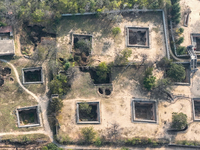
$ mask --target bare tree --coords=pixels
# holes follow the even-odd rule
[[[120,134],[122,130],[122,128],[120,128],[119,124],[115,122],[116,123],[112,123],[111,126],[112,127],[107,128],[107,131],[108,137],[112,142],[116,142],[117,139],[120,138]]]

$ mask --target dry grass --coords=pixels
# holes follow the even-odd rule
[[[0,88],[0,93],[4,93],[0,95],[0,120],[2,120],[0,123],[0,132],[22,131],[24,131],[35,130],[39,128],[25,129],[27,128],[22,129],[18,128],[17,125],[17,121],[16,114],[15,112],[16,108],[21,107],[36,105],[37,105],[37,101],[36,103],[35,99],[25,92],[24,91],[19,85],[16,80],[13,70],[11,71],[11,75],[7,76],[4,81],[4,85],[1,87]],[[8,66],[4,63],[0,63],[1,66]],[[11,77],[15,80],[14,81],[10,81],[10,77]]]

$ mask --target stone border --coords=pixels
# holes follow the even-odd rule
[[[131,120],[132,123],[136,122],[147,123],[156,123],[157,125],[158,121],[158,108],[157,101],[148,99],[137,98],[133,98],[135,99],[132,99],[131,104],[132,109],[131,110],[131,117],[132,115]],[[154,103],[154,110],[155,116],[155,120],[147,120],[141,119],[135,120],[135,106],[134,102],[139,102],[150,103],[148,102]]]
[[[99,101],[93,102],[87,102],[85,103],[93,104],[97,104],[97,117],[99,121],[79,121],[79,104],[84,102],[85,101],[81,102],[77,102],[76,105],[76,123],[79,124],[100,124],[101,123],[100,116],[100,102]]]
[[[174,147],[187,148],[196,148],[200,149],[200,146],[196,146],[186,145],[172,144],[168,144],[169,147]]]
[[[23,84],[42,84],[44,81],[43,76],[43,72],[42,67],[32,67],[28,68],[23,68],[22,71],[22,76]],[[41,70],[41,81],[31,82],[25,82],[24,74],[24,70],[32,70],[35,69]]]
[[[126,40],[125,40],[127,48],[128,47],[137,47],[146,48],[150,48],[150,32],[149,27],[145,27],[133,26],[125,26],[126,32],[125,36]],[[147,38],[148,42],[147,40],[147,45],[133,45],[129,44],[129,31],[131,28],[134,29],[145,29],[147,34]]]
[[[193,121],[198,121],[199,123],[200,119],[194,119],[196,118],[195,115],[195,109],[194,102],[195,100],[199,100],[200,102],[200,98],[192,98],[192,102],[191,100],[192,104],[192,108],[193,116]]]
[[[38,105],[34,106],[20,108],[17,108],[16,111],[17,119],[18,127],[20,128],[27,127],[31,127],[40,126],[41,125],[40,122],[39,109],[38,111],[39,107]],[[26,110],[27,109],[36,109],[37,113],[38,120],[38,124],[23,125],[20,125],[19,112],[19,110]]]
[[[72,54],[72,50],[74,45],[74,35],[77,36],[87,36],[91,37],[91,51],[89,55],[92,55],[93,43],[93,35],[91,34],[84,34],[72,33],[71,39],[72,37],[71,42],[71,52]]]
[[[200,34],[198,33],[191,33],[190,35],[191,41],[191,45],[195,46],[193,44],[193,36],[197,35],[195,36],[199,36],[200,39]],[[200,51],[193,51],[198,55],[200,55]]]

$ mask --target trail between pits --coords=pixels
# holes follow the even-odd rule
[[[53,134],[50,128],[47,115],[48,98],[45,96],[46,97],[39,98],[33,93],[24,87],[21,82],[19,78],[19,75],[17,70],[14,65],[7,61],[3,59],[0,59],[0,61],[4,62],[5,63],[6,63],[11,66],[14,71],[16,78],[18,83],[22,89],[35,98],[35,99],[38,103],[41,108],[43,122],[45,131],[40,130],[36,131],[22,132],[12,132],[4,133],[0,133],[1,137],[3,135],[8,135],[15,134],[19,135],[20,134],[29,134],[40,133],[48,135],[51,141],[53,141]]]
[[[46,96],[39,98],[33,93],[24,87],[21,82],[19,78],[19,75],[17,70],[13,64],[3,59],[0,59],[2,62],[6,63],[11,66],[14,71],[18,84],[29,94],[35,98],[35,99],[38,103],[41,108],[43,122],[44,126],[44,130],[33,131],[23,132],[12,132],[0,133],[0,136],[9,135],[17,135],[34,134],[44,134],[48,136],[52,142],[61,148],[68,149],[101,149],[111,149],[107,147],[98,148],[94,147],[82,146],[67,146],[58,144],[57,142],[53,140],[53,134],[50,128],[48,120],[47,114],[48,98]],[[138,148],[138,150],[145,150],[145,148]],[[112,149],[116,149],[117,147],[116,148],[112,148]],[[159,148],[157,149],[161,149],[163,148]],[[168,149],[171,150],[171,148]]]

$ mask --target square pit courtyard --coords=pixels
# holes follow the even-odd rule
[[[18,125],[18,127],[29,127],[40,126],[40,121],[38,109],[38,106],[33,106],[29,107],[19,108],[16,110]]]
[[[123,14],[123,18],[121,22],[117,23],[113,23],[105,18],[97,17],[93,15],[87,16],[65,17],[63,18],[58,27],[57,34],[58,34],[57,39],[58,54],[57,55],[58,58],[69,58],[70,54],[72,55],[74,48],[74,44],[77,40],[77,36],[80,35],[83,37],[92,36],[91,44],[92,42],[91,57],[94,60],[91,65],[98,65],[99,63],[104,61],[108,63],[114,61],[119,53],[126,48],[132,49],[132,56],[128,59],[136,61],[142,61],[142,54],[147,54],[147,60],[154,61],[165,56],[166,56],[166,50],[164,32],[162,14],[161,12],[144,12],[138,14],[137,18],[132,14]],[[116,36],[112,34],[112,30],[114,27],[118,27],[121,29],[121,33]],[[128,41],[129,43],[127,47],[127,43],[127,35],[130,31],[131,39]],[[136,40],[132,39],[136,38]]]
[[[30,68],[23,68],[22,71],[23,84],[34,84],[43,83],[43,74],[42,67],[34,67]]]

